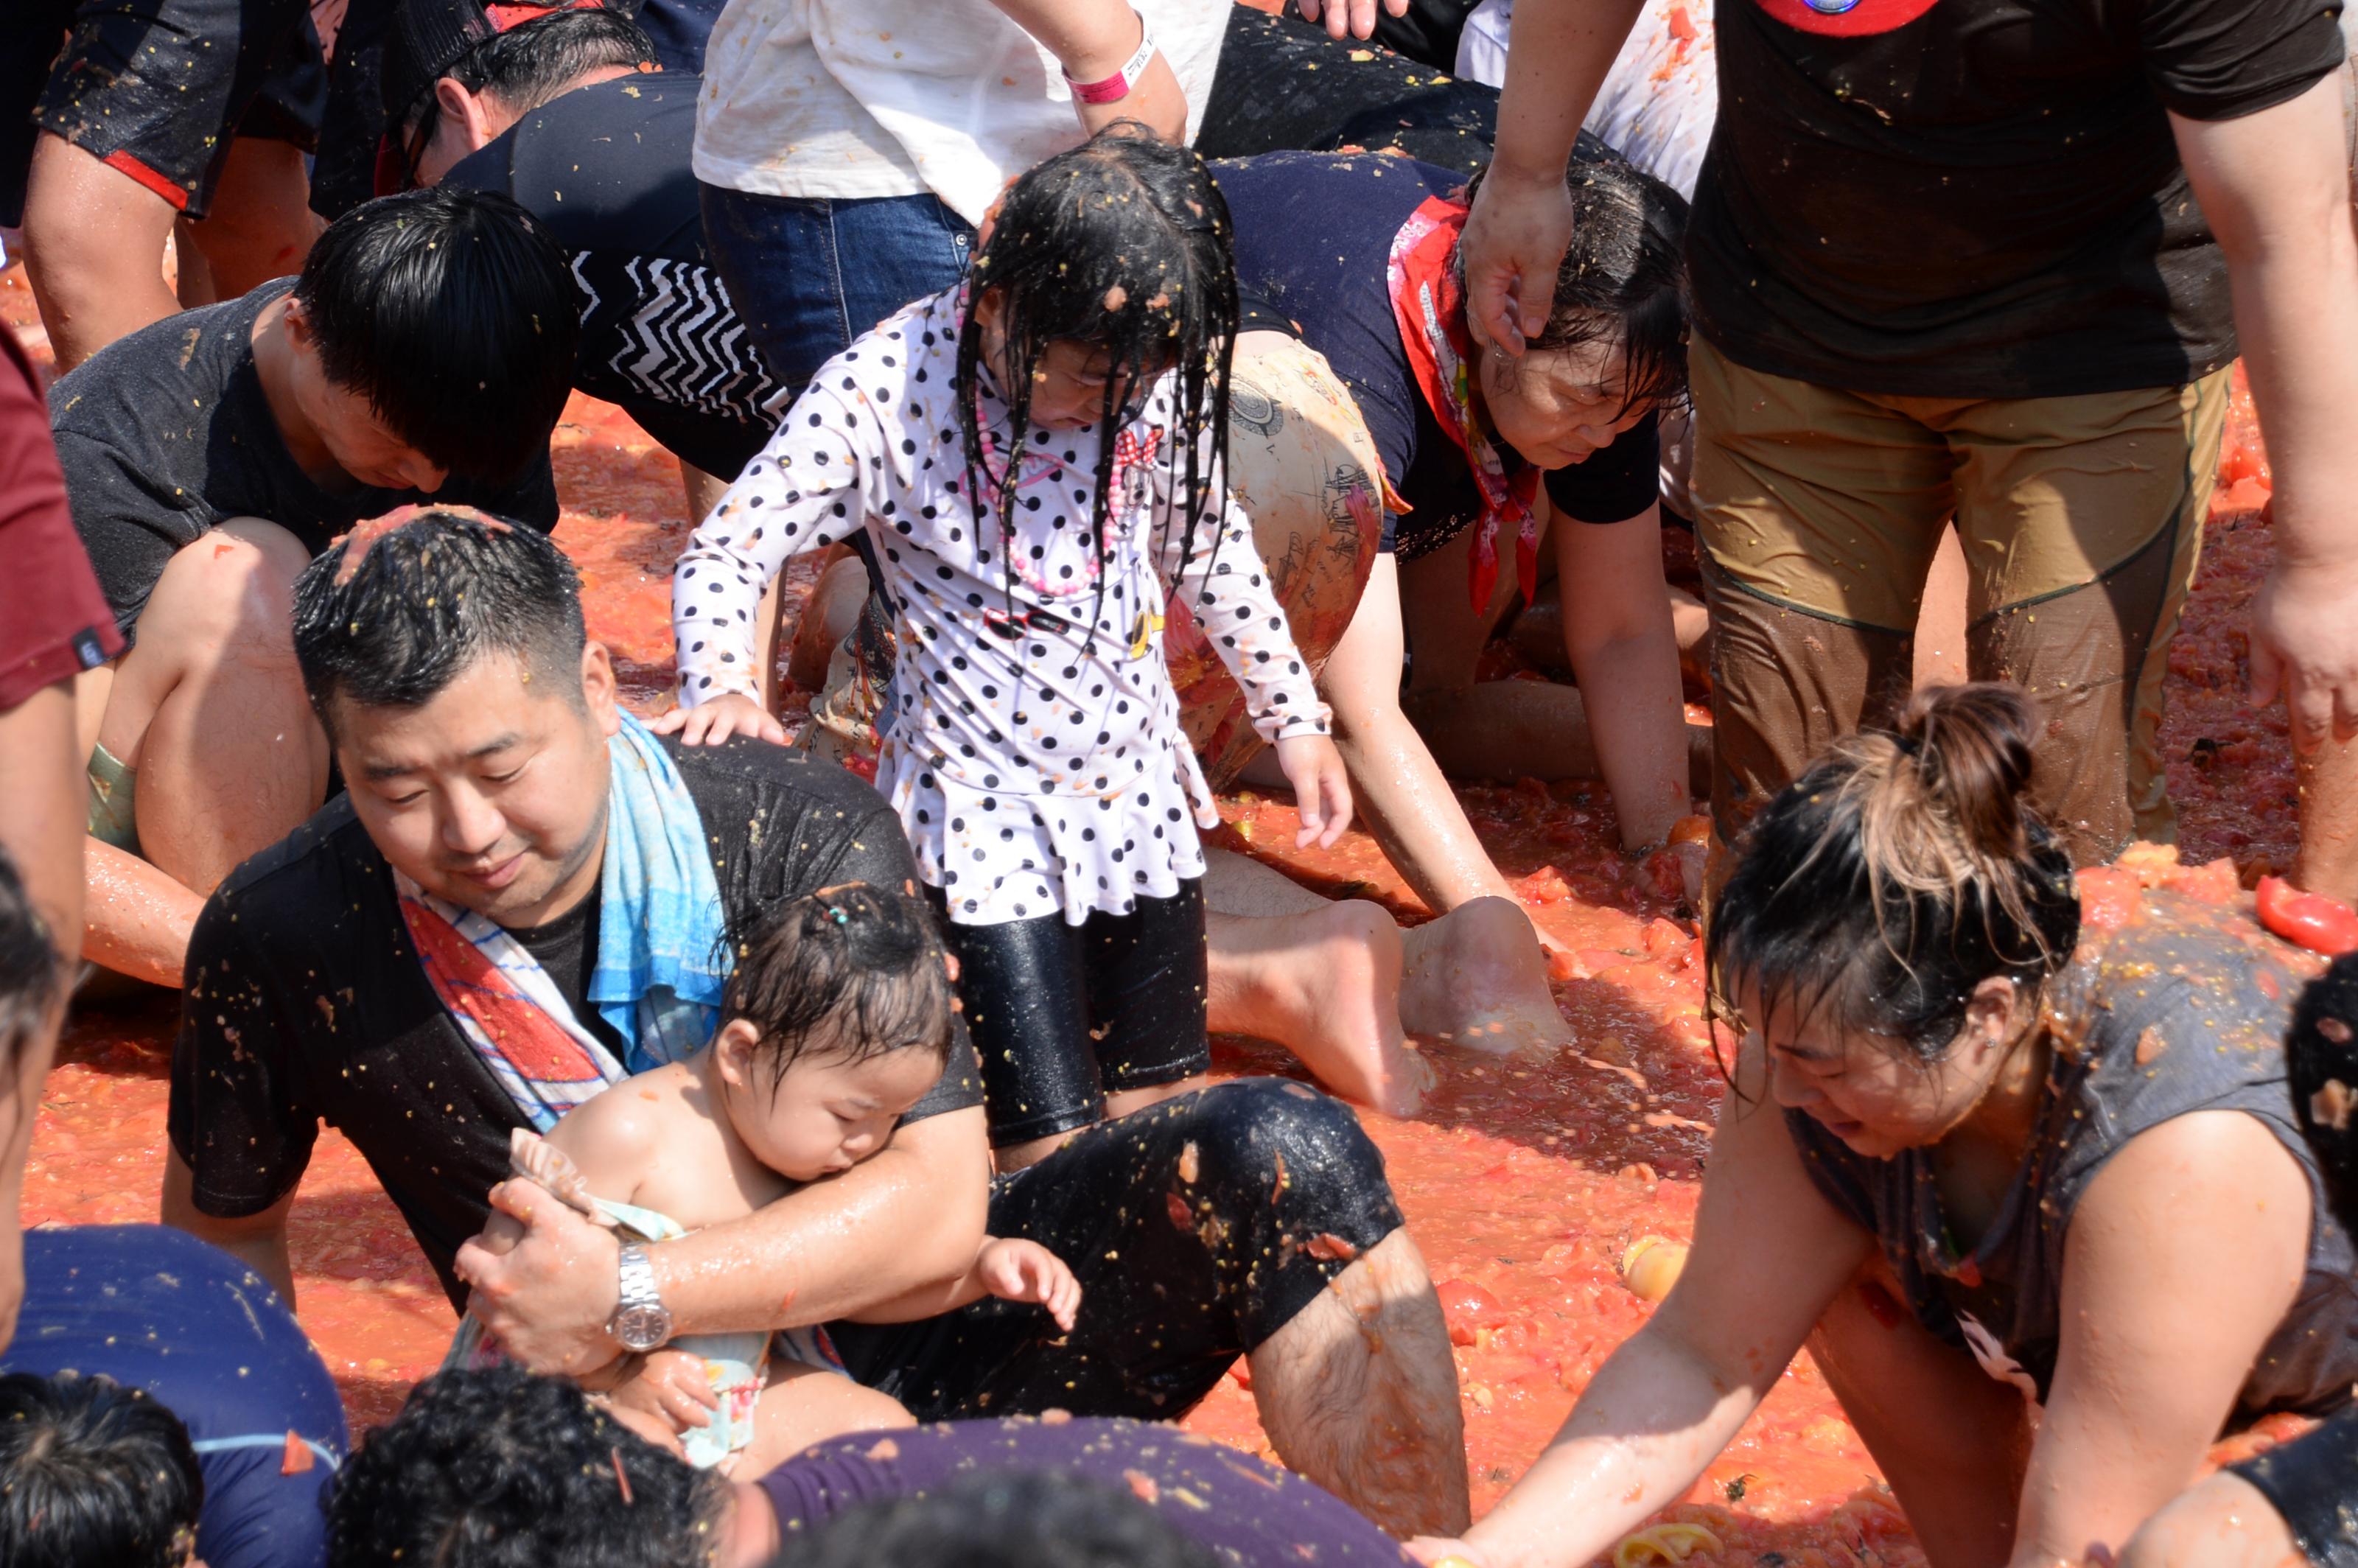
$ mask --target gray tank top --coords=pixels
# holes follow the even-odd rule
[[[2313,1214],[2306,1279],[2296,1301],[2258,1359],[2238,1401],[2244,1416],[2282,1410],[2320,1413],[2349,1404],[2358,1372],[2358,1299],[2352,1238],[2333,1221],[2315,1162],[2295,1122],[2281,1051],[2294,1001],[2320,965],[2261,931],[2246,907],[2219,908],[2169,892],[2147,892],[2136,921],[2108,937],[2092,934],[2041,999],[2055,1047],[2039,1130],[1980,1245],[1966,1253],[1951,1238],[1927,1150],[1881,1161],[1855,1154],[1804,1113],[1788,1112],[1788,1126],[1818,1188],[1845,1214],[1873,1231],[1919,1319],[1934,1333],[1974,1352],[1985,1369],[2044,1401],[2056,1363],[2066,1236],[2078,1202],[2110,1156],[2143,1131],[2188,1112],[2237,1109],[2262,1121],[2301,1165],[2310,1186]]]

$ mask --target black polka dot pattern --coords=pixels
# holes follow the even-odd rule
[[[990,456],[981,490],[993,497],[1011,460],[1019,501],[1012,547],[1001,551],[995,508],[979,521],[965,488],[955,380],[958,292],[920,300],[828,364],[694,536],[676,568],[673,600],[682,704],[755,691],[754,611],[763,589],[790,557],[869,528],[901,624],[896,718],[879,760],[878,784],[907,828],[923,879],[945,891],[953,921],[993,925],[1060,909],[1076,925],[1094,909],[1129,914],[1141,895],[1167,898],[1206,868],[1195,828],[1217,824],[1211,795],[1184,736],[1163,651],[1164,618],[1189,614],[1222,631],[1212,642],[1243,689],[1256,730],[1268,741],[1328,730],[1329,721],[1255,556],[1249,521],[1232,500],[1201,523],[1179,581],[1186,529],[1174,514],[1184,486],[1172,382],[1159,383],[1117,443],[1117,479],[1101,552],[1089,506],[1102,437],[1095,427],[1011,438],[1006,408],[986,384],[979,394]]]

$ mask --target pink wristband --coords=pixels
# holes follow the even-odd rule
[[[1138,47],[1116,74],[1097,81],[1086,83],[1076,81],[1067,73],[1065,78],[1074,95],[1080,102],[1094,104],[1117,102],[1127,96],[1144,71],[1155,50],[1154,41],[1143,17],[1140,16],[1141,37]]]

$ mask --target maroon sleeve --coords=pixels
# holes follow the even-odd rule
[[[42,687],[103,663],[121,652],[124,645],[70,514],[62,475],[52,439],[47,406],[31,364],[11,329],[0,323],[0,560],[7,564],[0,575],[0,712],[16,707]]]

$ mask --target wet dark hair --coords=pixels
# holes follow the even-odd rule
[[[1004,562],[1007,613],[1014,615],[1017,488],[988,475],[978,419],[983,339],[975,313],[986,292],[1001,297],[1009,385],[1001,389],[1011,416],[1011,449],[1029,438],[1033,377],[1052,342],[1069,340],[1110,353],[1089,527],[1103,568],[1118,428],[1126,412],[1116,394],[1134,400],[1166,367],[1177,372],[1177,425],[1158,458],[1176,475],[1183,574],[1193,555],[1198,521],[1227,469],[1230,375],[1238,316],[1228,211],[1202,157],[1124,121],[1033,168],[1010,187],[992,232],[975,258],[957,368],[967,486],[977,516],[995,514]],[[1101,570],[1088,624],[1094,635],[1108,574]]]
[[[1623,409],[1643,404],[1674,406],[1687,399],[1689,308],[1682,254],[1689,204],[1675,189],[1616,156],[1575,156],[1567,167],[1566,184],[1573,203],[1573,237],[1558,272],[1549,321],[1530,348],[1557,351],[1606,341],[1622,349],[1625,366]],[[1478,190],[1482,177],[1477,173],[1468,191]]]
[[[6,847],[0,845],[0,1071],[13,1071],[18,1057],[46,1024],[62,980],[62,959],[47,925],[35,907]]]
[[[653,1446],[593,1406],[572,1381],[505,1365],[481,1370],[445,1370],[419,1383],[394,1421],[369,1433],[338,1473],[327,1508],[330,1568],[708,1568],[727,1483]]]
[[[1918,694],[1894,730],[1847,737],[1759,813],[1737,844],[1738,864],[1714,906],[1707,939],[1707,972],[1725,996],[1748,984],[1768,1015],[1790,1007],[1798,1017],[1897,1038],[1917,1060],[1939,1061],[1962,1030],[1973,989],[1995,975],[2034,988],[2067,962],[2078,940],[2080,912],[2070,859],[2026,799],[2039,722],[2028,697],[2012,686],[1976,683]]]
[[[444,509],[428,509],[375,538],[348,582],[336,582],[349,544],[340,544],[314,560],[296,584],[293,614],[294,648],[312,708],[333,736],[332,702],[340,696],[364,707],[416,708],[431,700],[480,659],[495,652],[514,655],[535,680],[545,680],[579,707],[582,701],[579,671],[586,637],[575,566],[547,536],[524,525],[493,526],[479,515]]]
[[[2344,1229],[2358,1233],[2358,954],[2342,956],[2305,989],[2297,1005],[2286,1048],[2287,1070],[2297,1120],[2318,1162],[2331,1208]]]
[[[546,455],[549,436],[570,393],[579,330],[578,309],[567,255],[525,210],[504,196],[479,190],[413,190],[365,203],[333,222],[315,242],[294,285],[327,379],[364,399],[395,436],[457,476],[494,483],[510,482]]]
[[[788,1541],[770,1568],[1212,1568],[1217,1560],[1207,1549],[1177,1533],[1141,1500],[1109,1487],[1055,1472],[1006,1471],[965,1476],[938,1491],[919,1496],[881,1498],[847,1511],[816,1531]]]
[[[190,1557],[204,1493],[203,1478],[186,1428],[176,1413],[141,1390],[122,1385],[110,1378],[65,1372],[50,1378],[21,1373],[0,1377],[0,1562],[11,1568],[178,1568]]]
[[[656,62],[654,46],[640,25],[619,11],[593,5],[539,17],[492,36],[433,77],[395,90],[391,75],[385,79],[388,98],[397,91],[410,99],[406,103],[386,103],[388,120],[400,126],[406,145],[416,146],[431,140],[440,111],[432,88],[441,76],[454,78],[471,92],[491,92],[510,113],[526,114],[568,91],[587,73],[615,66],[637,67]]]
[[[856,1064],[903,1048],[923,1048],[946,1064],[952,1045],[952,996],[943,945],[927,908],[914,897],[860,881],[831,887],[769,907],[753,915],[735,942],[736,962],[723,997],[722,1019],[748,1021],[760,1032],[759,1057],[771,1071],[773,1092],[796,1061],[818,1053]]]

